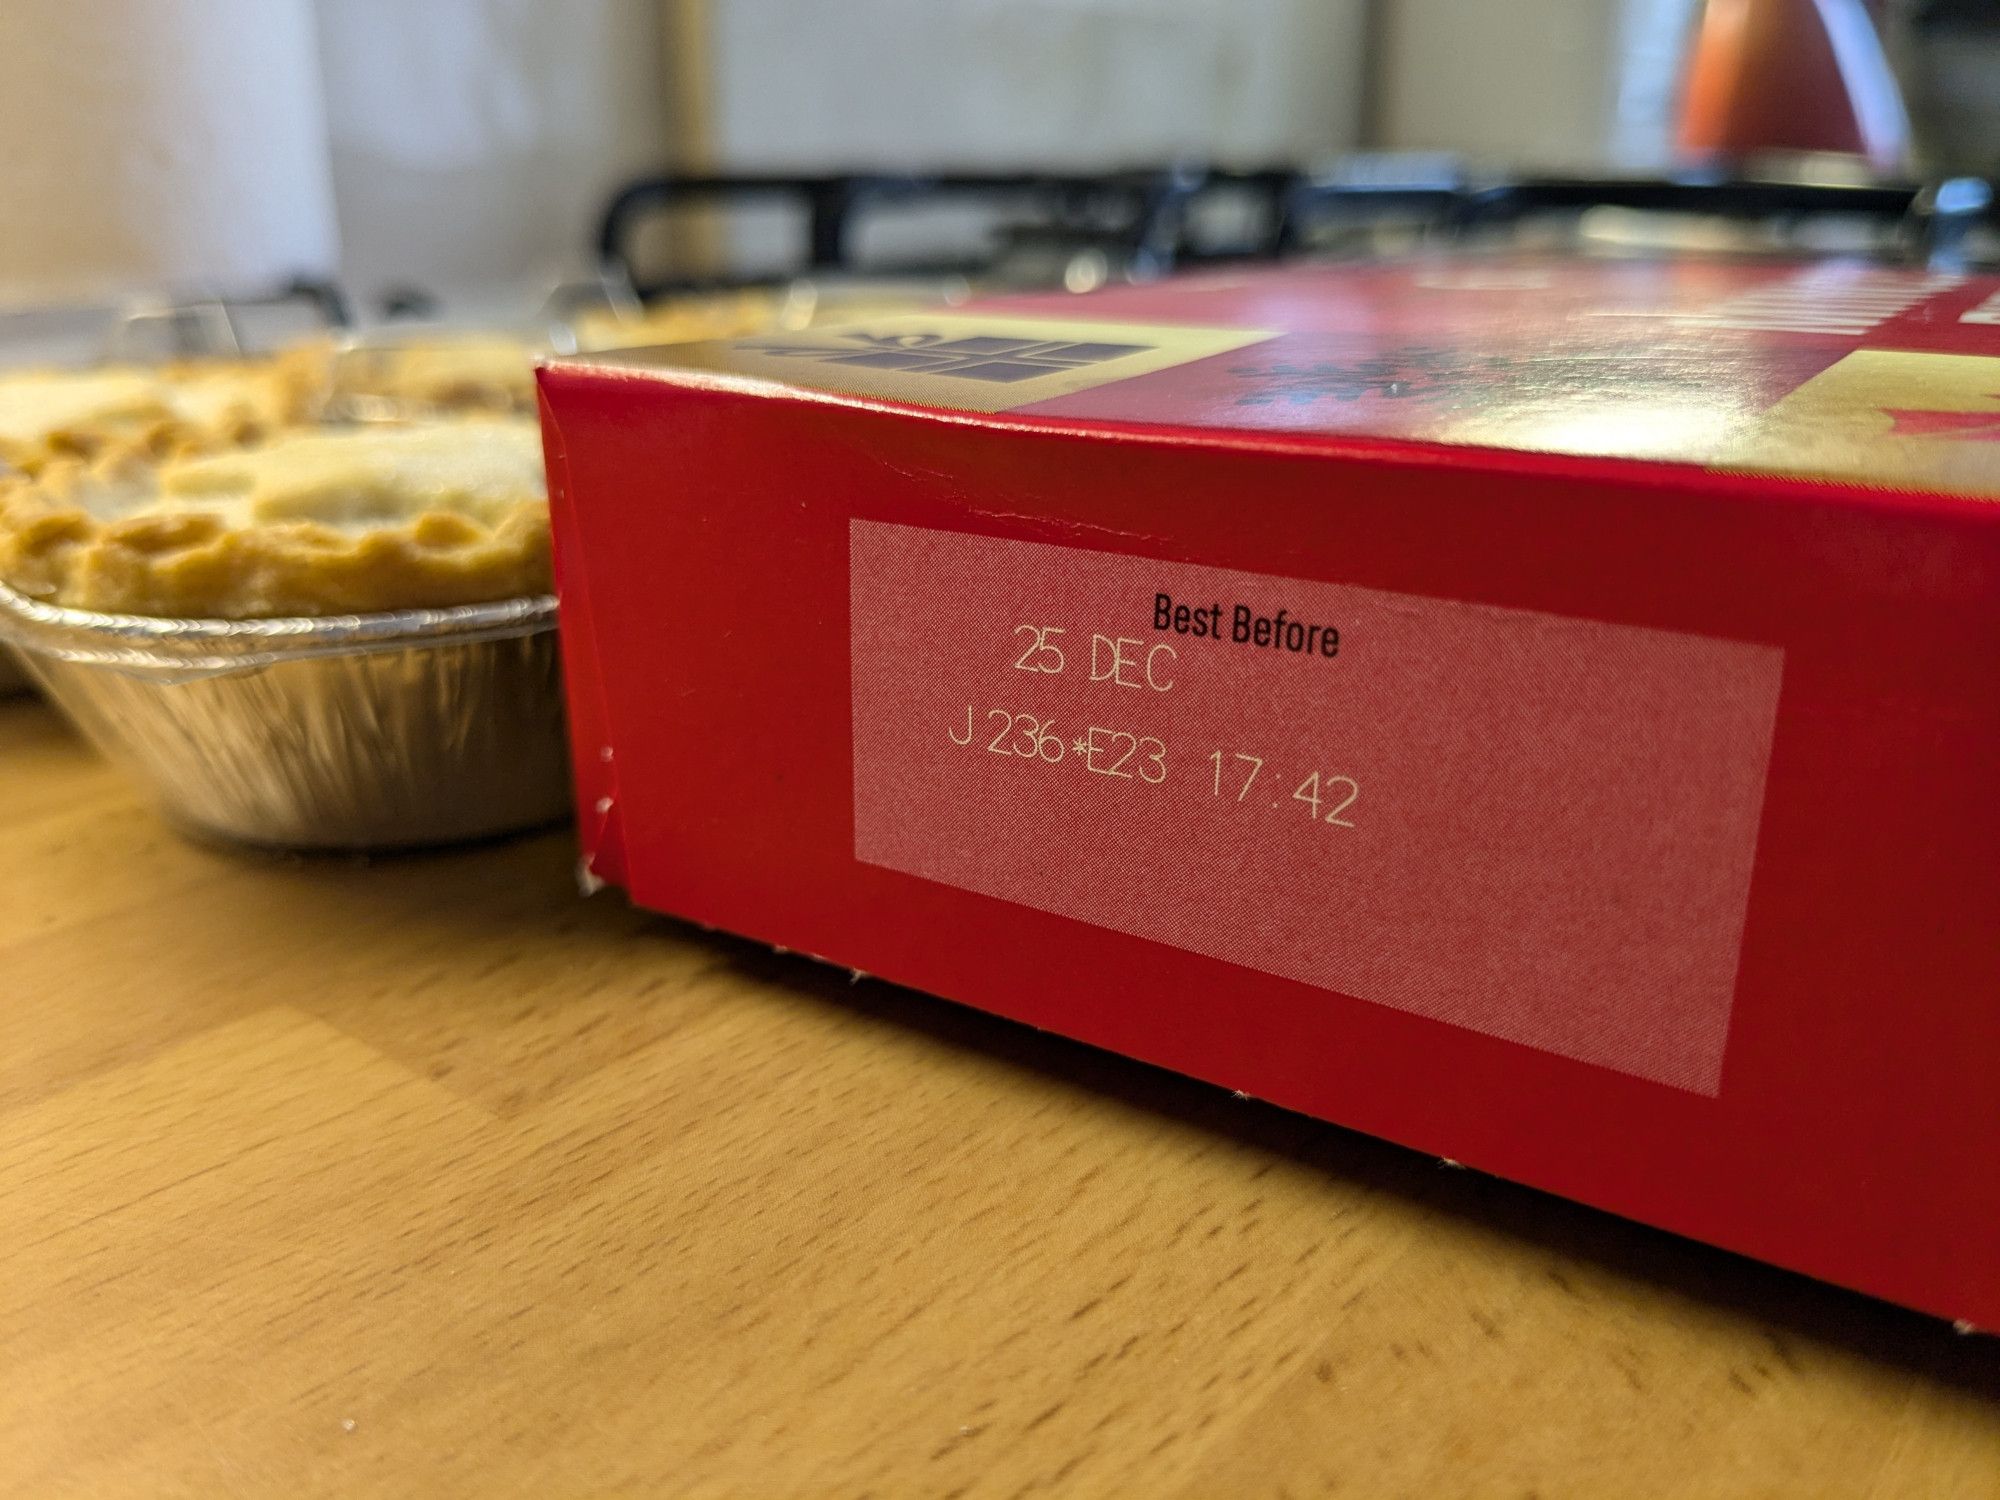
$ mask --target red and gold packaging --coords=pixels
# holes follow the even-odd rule
[[[1080,297],[1010,299],[835,328],[555,364],[541,378],[586,866],[640,903],[1019,1019],[1408,1145],[1937,1314],[2000,1327],[2000,690],[2000,280],[1842,263],[1443,258],[1209,275]]]

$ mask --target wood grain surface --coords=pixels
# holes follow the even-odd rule
[[[1088,1496],[1447,1497],[2000,1496],[2000,1343],[993,1019],[631,911],[614,892],[578,899],[566,834],[420,858],[283,862],[200,848],[170,834],[39,704],[0,702],[0,1494],[26,1496]]]

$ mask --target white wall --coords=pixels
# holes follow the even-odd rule
[[[1453,151],[1478,164],[1508,169],[1577,172],[1655,169],[1666,162],[1678,72],[1699,0],[1383,0],[1383,27],[1375,80],[1374,143],[1386,148]]]
[[[707,59],[705,128],[698,154],[712,166],[743,170],[1112,168],[1187,160],[1247,165],[1317,161],[1355,145],[1359,137],[1364,0],[693,0],[703,8],[699,51]],[[977,257],[988,242],[989,217],[976,211],[931,207],[870,217],[859,253],[874,263],[928,255]],[[797,263],[803,248],[803,222],[794,215],[743,210],[729,217],[729,250],[737,264],[773,267]]]
[[[739,169],[967,166],[1114,166],[1184,157],[1252,163],[1317,159],[1356,142],[1364,0],[563,0],[316,0],[346,281],[366,297],[399,282],[447,289],[527,281],[581,268],[596,214],[617,182],[675,160]],[[790,230],[739,223],[734,243],[788,260]]]
[[[1393,0],[1387,11],[1379,122],[1384,143],[1399,147],[1464,151],[1485,159],[1546,169],[1583,167],[1602,159],[1613,88],[1607,66],[1618,31],[1614,6],[1594,0]]]
[[[715,71],[714,155],[720,162],[760,166],[1115,166],[1187,156],[1249,163],[1319,157],[1354,143],[1358,122],[1362,3],[1355,0],[712,0],[710,47]]]
[[[580,268],[602,202],[618,182],[663,163],[669,147],[664,51],[658,5],[647,0],[316,0],[345,278],[364,297],[394,283],[453,289],[519,283]]]
[[[49,302],[160,290],[255,289],[301,274],[324,275],[336,258],[310,0],[0,0],[0,302]]]
[[[583,265],[597,212],[617,182],[677,159],[734,168],[1113,166],[1172,159],[1309,162],[1361,144],[1459,151],[1496,164],[1563,169],[1647,165],[1659,158],[1673,62],[1695,0],[1379,0],[1381,49],[1364,99],[1364,0],[0,0],[0,101],[20,149],[0,165],[0,198],[18,244],[0,248],[0,283],[75,271],[82,281],[174,279],[206,272],[246,281],[240,256],[166,255],[173,214],[229,226],[229,245],[310,270],[330,256],[321,157],[330,159],[345,280],[365,297],[398,282],[448,289],[529,283]],[[145,170],[116,195],[97,190],[113,168],[61,169],[45,121],[102,125],[91,141],[149,148],[112,154]],[[232,136],[169,160],[147,113],[231,121]],[[309,59],[287,71],[253,61],[287,23],[298,32],[312,27],[286,54],[295,64],[317,45],[325,99],[325,145]],[[139,191],[193,161],[204,167],[155,207]],[[282,157],[234,201],[191,206],[216,184],[247,182]],[[108,223],[105,202],[142,209]]]

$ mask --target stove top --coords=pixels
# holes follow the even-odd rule
[[[1924,184],[1853,180],[1814,162],[1815,177],[1738,177],[1696,173],[1656,178],[1472,177],[1444,157],[1352,156],[1325,170],[1175,166],[1094,174],[996,173],[656,176],[626,184],[604,210],[596,248],[602,264],[646,296],[712,285],[815,277],[974,275],[984,287],[1066,287],[1074,291],[1216,262],[1379,254],[1442,243],[1520,248],[1590,248],[1612,253],[1844,254],[1945,270],[2000,264],[2000,225],[1993,184],[1971,177]],[[794,254],[781,264],[695,276],[664,271],[641,249],[664,222],[700,209],[733,216],[746,209],[790,216]],[[870,250],[896,221],[949,210],[984,225],[984,241],[974,252],[892,259]]]

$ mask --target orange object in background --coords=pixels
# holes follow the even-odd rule
[[[1676,134],[1682,153],[1701,158],[1736,158],[1772,151],[1820,151],[1858,154],[1882,171],[1896,171],[1906,163],[1909,129],[1900,93],[1871,14],[1861,0],[1708,0],[1697,32]]]

